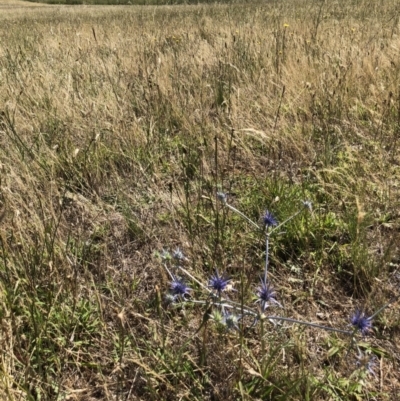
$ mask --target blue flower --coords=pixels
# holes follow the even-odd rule
[[[219,276],[218,271],[215,271],[215,274],[210,278],[208,286],[217,292],[220,297],[222,291],[224,291],[231,280],[232,279],[227,278],[224,276]]]
[[[372,322],[370,318],[366,316],[364,312],[363,312],[359,309],[357,309],[353,315],[352,315],[350,320],[352,325],[364,335],[368,334],[372,329]]]
[[[267,228],[270,227],[277,226],[278,223],[276,219],[272,214],[272,213],[267,210],[266,211],[264,217],[263,215],[263,220],[265,225]]]
[[[177,297],[181,297],[183,298],[190,293],[191,289],[188,287],[184,281],[174,277],[174,278],[170,285],[171,292],[173,296]]]
[[[256,302],[260,302],[262,311],[264,312],[269,305],[269,303],[273,303],[279,305],[280,305],[278,301],[276,299],[276,293],[271,285],[267,282],[265,282],[262,278],[260,287],[258,287],[257,292],[257,296],[258,298]]]

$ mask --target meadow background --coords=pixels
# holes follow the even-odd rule
[[[374,319],[374,333],[364,338],[357,336],[357,347],[375,360],[374,374],[366,372],[349,337],[297,325],[266,323],[262,341],[259,327],[234,331],[221,330],[208,320],[205,307],[188,303],[166,308],[164,298],[170,280],[156,252],[179,247],[187,257],[186,268],[204,284],[216,268],[232,277],[236,296],[249,306],[254,305],[254,291],[264,267],[264,235],[216,202],[216,191],[226,191],[230,203],[258,222],[267,208],[282,221],[300,208],[303,200],[313,201],[313,213],[298,215],[270,243],[270,280],[283,307],[272,312],[340,328],[348,327],[350,314],[360,305],[371,313],[400,294],[399,213],[400,69],[399,0],[298,0],[162,6],[56,6],[1,0],[0,9],[0,399],[9,400],[400,400],[399,302],[395,302]],[[195,283],[190,283],[194,298],[202,291]]]

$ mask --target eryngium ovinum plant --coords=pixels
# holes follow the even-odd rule
[[[269,312],[273,306],[283,308],[277,299],[277,295],[268,277],[269,253],[269,239],[287,223],[301,213],[312,213],[312,203],[307,200],[302,202],[301,208],[294,214],[280,223],[270,211],[266,210],[262,220],[262,227],[240,211],[228,203],[227,195],[222,192],[217,192],[217,200],[224,206],[244,219],[257,230],[262,230],[265,234],[265,264],[263,273],[260,277],[260,281],[254,295],[255,301],[252,306],[243,305],[230,299],[225,293],[232,290],[231,278],[227,275],[216,270],[208,279],[208,283],[204,284],[190,273],[184,266],[187,259],[179,247],[171,252],[164,250],[158,253],[164,267],[170,278],[170,286],[165,298],[165,305],[170,306],[179,303],[188,303],[206,305],[207,314],[206,318],[214,321],[219,327],[223,327],[227,330],[239,330],[241,324],[243,331],[260,323],[262,337],[264,329],[264,322],[268,321],[274,324],[285,321],[289,323],[303,325],[323,330],[340,333],[349,336],[349,345],[357,345],[355,340],[358,333],[363,337],[373,332],[372,322],[374,318],[394,301],[387,303],[370,315],[361,309],[356,309],[350,316],[346,328],[338,328],[325,326],[311,322],[281,316]],[[374,375],[374,359],[365,354],[357,346],[359,361],[368,358],[365,365],[367,373]],[[206,293],[203,299],[193,296],[190,282],[195,283]]]

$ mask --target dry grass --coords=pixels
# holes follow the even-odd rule
[[[294,220],[271,245],[271,279],[285,310],[273,312],[343,328],[351,311],[360,304],[372,312],[399,293],[399,189],[400,81],[398,59],[400,47],[398,1],[284,1],[259,4],[149,7],[94,7],[24,6],[18,1],[0,1],[0,274],[1,364],[0,397],[5,400],[214,400],[339,400],[366,399],[395,400],[399,395],[399,324],[398,301],[376,318],[374,335],[360,341],[359,347],[378,356],[375,377],[356,371],[355,350],[344,336],[288,325],[264,325],[266,341],[261,341],[259,327],[242,333],[219,332],[210,322],[198,332],[205,310],[192,306],[164,309],[161,300],[168,286],[168,277],[154,253],[158,250],[180,246],[190,259],[186,266],[203,283],[215,267],[233,276],[238,293],[232,295],[249,304],[263,266],[263,242],[259,235],[237,217],[216,206],[214,194],[219,186],[230,193],[230,201],[256,221],[267,207],[283,220],[296,210],[302,198],[314,201],[313,216]]]

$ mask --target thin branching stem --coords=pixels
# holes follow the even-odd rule
[[[165,263],[163,265],[169,275],[172,281],[173,279],[174,281],[174,277],[173,275]]]
[[[225,205],[227,207],[232,211],[237,214],[243,218],[250,224],[257,229],[260,230],[260,226],[249,218],[243,213],[231,205],[226,202]]]
[[[303,209],[301,209],[294,214],[272,229],[269,233],[270,236],[272,234],[287,223],[301,213]]]
[[[267,281],[268,270],[269,258],[269,234],[267,231],[266,238],[266,254],[265,263],[264,280],[265,285]]]
[[[190,273],[184,268],[181,266],[177,265],[176,267],[180,270],[186,275],[198,284],[209,293],[212,293],[212,291],[206,286],[197,279]]]
[[[352,335],[353,331],[344,330],[342,329],[338,329],[326,326],[323,326],[315,323],[300,321],[295,319],[277,316],[265,316],[265,319],[285,321],[298,324],[316,328],[321,329],[328,331],[337,332],[342,333],[348,335]]]
[[[227,302],[220,301],[222,302],[214,302],[213,305],[219,306],[222,308],[226,308],[233,309],[245,312],[245,314],[247,314],[253,316],[257,316],[259,315],[255,312],[247,308],[226,303]],[[209,301],[198,300],[188,299],[184,301],[187,302],[196,304],[200,304],[209,305]]]
[[[400,295],[398,295],[388,303],[384,305],[371,315],[368,319],[371,320],[385,309],[391,305],[393,303],[397,301],[400,297]]]
[[[341,333],[352,336],[354,335],[354,331],[332,328],[334,327],[323,326],[315,323],[302,321],[290,318],[278,316],[265,316],[264,314],[263,319],[283,321],[316,328],[328,331]],[[222,301],[214,302],[214,305],[219,306],[223,308],[229,308],[237,310],[243,310],[246,314],[257,317],[256,321],[257,320],[261,320],[260,315],[252,310],[245,307],[233,305]],[[197,300],[193,300],[191,299],[184,301],[196,304],[205,304],[209,305],[209,301]]]

